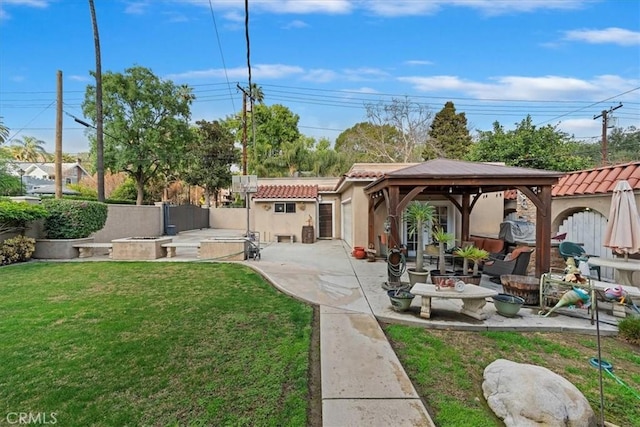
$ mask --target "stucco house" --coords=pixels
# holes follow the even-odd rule
[[[351,246],[367,246],[372,242],[380,255],[384,250],[385,222],[393,222],[398,231],[400,241],[408,247],[410,257],[415,253],[415,237],[408,236],[407,227],[400,216],[389,218],[383,203],[373,209],[373,221],[369,221],[370,195],[366,194],[366,188],[385,176],[402,175],[403,171],[418,167],[422,163],[394,163],[384,164],[356,163],[340,178],[258,178],[258,192],[251,196],[249,215],[250,229],[260,232],[262,241],[273,242],[278,234],[293,235],[297,242],[302,241],[302,226],[313,224],[316,239],[342,239]],[[640,161],[565,174],[543,171],[543,176],[552,176],[551,196],[548,235],[553,236],[567,232],[566,239],[582,243],[587,253],[611,257],[611,251],[602,246],[602,234],[607,222],[613,187],[619,179],[627,179],[635,190],[636,200],[640,206]],[[539,212],[531,197],[539,190],[534,185],[528,195],[516,189],[518,184],[514,180],[513,188],[494,191],[487,187],[472,198],[473,208],[470,213],[467,234],[477,236],[498,237],[501,223],[512,217],[536,223]],[[462,202],[462,195],[422,194],[417,199],[435,204],[440,223],[460,241],[463,234],[463,219],[458,207]],[[226,209],[212,209],[211,226],[245,229],[247,217],[238,214],[234,220],[230,220]],[[546,248],[538,248],[537,252],[558,250],[547,242]],[[613,272],[603,269],[603,277],[613,278]],[[425,241],[431,241],[426,231]]]

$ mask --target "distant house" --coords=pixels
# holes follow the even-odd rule
[[[20,176],[27,192],[30,192],[37,188],[54,184],[55,180],[55,163],[30,162],[12,161],[8,163],[7,171],[14,176]],[[72,163],[62,163],[62,185],[76,184],[85,177],[91,176],[83,167],[79,161]]]

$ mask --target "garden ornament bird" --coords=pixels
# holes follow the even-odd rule
[[[632,308],[637,312],[640,313],[640,309],[630,298],[627,293],[621,285],[614,285],[616,286],[606,288],[604,292],[605,299],[608,301],[616,301],[622,304],[626,304]]]
[[[589,293],[583,289],[574,286],[572,289],[564,293],[556,305],[547,312],[547,313],[542,316],[546,317],[553,312],[559,308],[566,306],[571,307],[589,308],[591,304],[591,299]]]

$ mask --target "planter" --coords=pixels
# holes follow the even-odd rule
[[[89,243],[94,243],[94,237],[87,237],[89,238],[69,239],[36,239],[35,251],[32,255],[32,258],[37,259],[71,259],[79,257],[79,249],[73,247],[73,245]]]
[[[506,294],[502,293],[492,297],[495,307],[498,313],[506,317],[515,317],[520,309],[524,303],[524,299],[514,295]]]
[[[477,276],[469,275],[462,275],[460,274],[455,276],[455,279],[463,281],[466,284],[477,285],[479,286],[481,281],[482,275],[475,275]]]
[[[415,295],[405,290],[388,290],[387,293],[391,301],[392,307],[395,311],[404,311],[408,310],[412,302],[415,297]]]
[[[363,259],[367,257],[366,250],[365,252],[364,248],[358,247],[358,248],[354,250],[353,254],[356,259]]]
[[[365,248],[360,246],[354,246],[352,250],[352,256],[357,258],[356,253],[362,252],[365,253],[365,257],[366,255]]]
[[[525,305],[529,305],[536,306],[540,304],[540,279],[532,276],[512,275],[501,275],[500,279],[505,293],[517,296],[523,298],[525,302]]]
[[[409,276],[409,281],[411,285],[415,285],[417,283],[426,283],[429,278],[430,273],[429,271],[425,271],[419,272],[415,271],[415,268],[407,268],[407,272]]]
[[[444,275],[440,273],[440,269],[435,269],[437,270],[431,270],[430,273],[431,283],[435,285],[437,285],[441,279],[455,278],[455,273],[450,271],[447,271]]]
[[[172,242],[172,238],[168,237],[132,237],[112,240],[112,259],[117,260],[152,260],[167,256],[167,248],[161,246],[163,244]]]

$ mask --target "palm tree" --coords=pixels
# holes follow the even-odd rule
[[[412,273],[425,273],[423,265],[423,256],[424,250],[423,233],[428,226],[429,228],[435,217],[435,207],[428,202],[424,203],[418,201],[414,201],[409,204],[405,213],[405,218],[407,222],[409,236],[416,235],[417,240],[416,255],[416,264],[415,269],[407,269],[411,277]],[[426,276],[426,274],[421,275]]]
[[[102,92],[102,87],[101,56],[99,35],[94,3],[94,0],[89,0],[89,4],[92,22],[94,40],[96,67],[95,73],[96,83],[96,91],[95,95],[96,107],[96,161],[97,183],[97,199],[101,202],[105,201],[104,184],[104,134],[103,130],[104,122]]]
[[[252,99],[260,104],[264,104],[264,95],[263,91],[261,87],[254,83],[251,83],[249,93]]]
[[[19,161],[38,162],[43,162],[47,160],[48,154],[44,148],[45,141],[40,140],[35,137],[25,136],[20,139],[14,139],[13,143],[10,147],[14,158]]]
[[[3,117],[0,116],[0,145],[2,145],[7,139],[9,135],[9,128],[4,125],[3,121]]]

